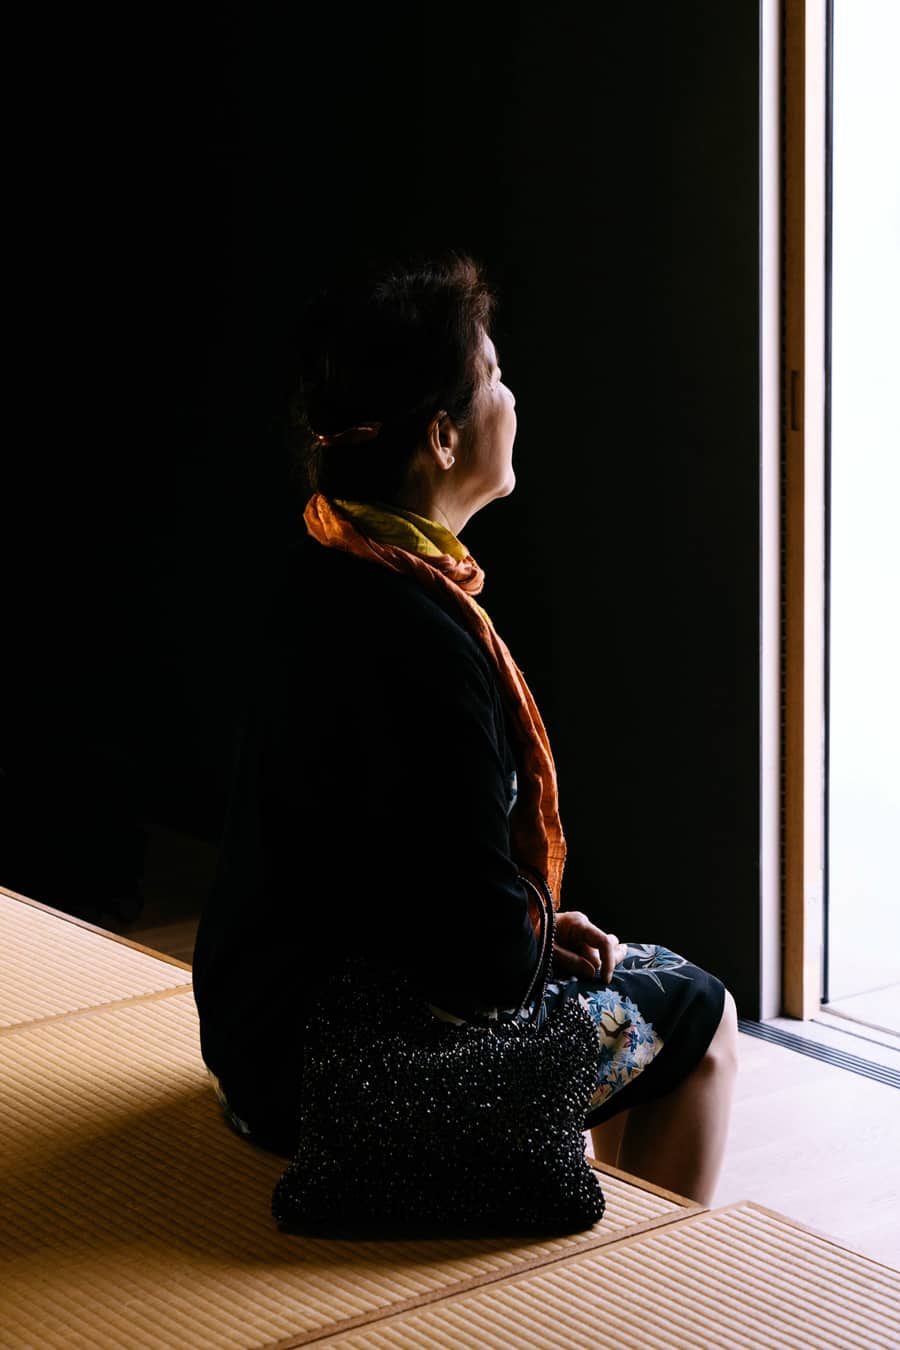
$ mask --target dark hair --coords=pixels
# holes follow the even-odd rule
[[[434,257],[345,272],[311,299],[303,316],[299,349],[299,383],[291,411],[296,443],[309,487],[331,497],[392,502],[399,492],[412,459],[434,415],[443,409],[461,429],[468,421],[483,373],[480,362],[483,334],[488,333],[495,299],[478,263],[467,254],[453,252]],[[314,439],[375,422],[382,424],[376,437],[361,444],[318,445]]]

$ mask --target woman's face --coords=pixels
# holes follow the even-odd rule
[[[489,502],[512,492],[516,482],[512,459],[513,446],[517,425],[514,395],[502,382],[494,342],[485,333],[482,346],[483,380],[475,399],[472,417],[466,429],[466,448],[460,459],[464,474],[460,476],[470,515]]]

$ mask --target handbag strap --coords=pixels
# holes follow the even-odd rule
[[[536,1008],[543,1000],[549,979],[555,935],[555,911],[551,890],[545,878],[536,871],[528,874],[520,871],[517,878],[526,885],[536,897],[541,920],[538,947],[538,959],[525,994],[516,1012],[516,1018],[522,1014],[533,999]]]

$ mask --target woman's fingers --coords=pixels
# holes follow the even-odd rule
[[[597,977],[599,966],[599,958],[593,960],[587,955],[582,954],[557,946],[554,950],[553,967],[556,974],[561,975],[576,976],[580,978],[591,979]]]
[[[608,964],[604,963],[604,978],[608,984],[616,967],[628,955],[628,944],[620,942],[616,934],[607,934],[606,953]]]
[[[563,939],[574,943],[579,942],[587,946],[597,947],[604,939],[606,935],[604,931],[592,923],[586,915],[577,911],[562,911],[557,916],[557,929]]]
[[[620,942],[616,934],[606,932],[595,925],[582,913],[575,911],[563,911],[557,915],[557,958],[555,962],[556,969],[561,972],[600,979],[609,984],[616,966],[627,956],[628,945]]]
[[[616,964],[616,952],[620,945],[618,938],[615,934],[606,934],[602,950],[602,957],[601,976],[605,983],[609,983]]]
[[[608,984],[616,967],[628,953],[627,944],[620,943],[615,935],[606,935],[599,948],[580,947],[576,950],[556,944],[554,952],[554,968],[557,973],[575,975],[580,977],[601,979]]]

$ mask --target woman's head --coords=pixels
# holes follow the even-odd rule
[[[515,419],[512,396],[500,385],[490,327],[495,298],[478,265],[469,256],[453,253],[431,259],[397,263],[343,275],[315,296],[304,315],[299,403],[311,485],[329,497],[388,502],[421,510],[429,505],[434,489],[468,480],[469,498],[481,491],[479,504],[512,490],[511,453]],[[490,467],[492,452],[510,464]]]

